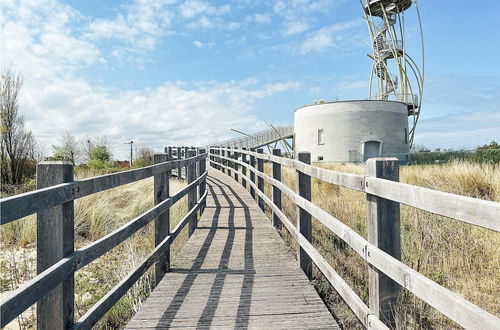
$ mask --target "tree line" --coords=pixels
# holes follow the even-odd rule
[[[87,136],[83,139],[79,140],[67,131],[60,131],[58,144],[51,146],[51,155],[47,156],[43,145],[38,143],[31,131],[25,124],[24,117],[19,108],[19,98],[24,79],[17,73],[9,69],[3,69],[1,73],[0,90],[0,129],[1,133],[0,146],[0,175],[2,191],[7,190],[9,186],[15,186],[24,184],[29,181],[34,179],[36,172],[36,164],[41,161],[65,161],[81,167],[86,167],[99,170],[106,169],[117,169],[121,167],[130,167],[129,161],[123,162],[113,161],[111,144],[105,136]],[[135,151],[134,167],[150,166],[153,162],[153,149],[146,146],[139,146]]]

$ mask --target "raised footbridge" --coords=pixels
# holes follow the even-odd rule
[[[59,162],[40,163],[37,168],[37,190],[0,200],[2,226],[33,213],[37,213],[37,275],[1,300],[1,328],[7,325],[36,302],[37,329],[91,329],[147,271],[154,266],[156,287],[127,325],[128,329],[148,328],[251,329],[338,329],[334,310],[328,310],[311,283],[314,274],[321,273],[352,310],[363,326],[369,329],[396,328],[402,288],[416,296],[466,329],[500,329],[500,319],[400,262],[399,203],[499,232],[500,204],[400,183],[397,158],[368,160],[366,176],[344,173],[311,166],[309,153],[299,153],[297,159],[282,158],[278,148],[266,155],[261,148],[248,150],[215,146],[208,150],[165,147],[165,153],[155,154],[155,165],[74,182],[72,165]],[[98,240],[82,248],[74,248],[74,200],[153,176],[155,206]],[[75,297],[74,274],[123,242],[152,221],[155,227],[154,248],[144,260],[80,317],[75,317],[74,301]],[[321,254],[313,242],[312,217],[321,223],[365,260],[369,276],[367,301],[358,296]],[[313,179],[365,193],[367,201],[368,238],[363,237],[311,201]],[[170,209],[185,197],[187,198],[187,213],[174,225],[170,223]],[[173,259],[170,254],[170,246],[186,226],[190,238]],[[296,173],[296,187],[292,189],[282,182],[281,167],[292,167]],[[282,196],[286,196],[297,208],[296,219],[289,219],[282,209]],[[172,175],[186,180],[186,187],[174,194],[170,194],[169,181]],[[280,235],[286,232],[296,241],[297,251],[292,254]]]

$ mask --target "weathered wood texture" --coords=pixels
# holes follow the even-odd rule
[[[187,179],[187,183],[189,184],[195,181],[197,176],[197,169],[196,164],[191,164],[186,167]],[[197,198],[197,192],[195,188],[188,193],[188,210],[191,210],[194,206],[196,202]],[[197,216],[195,215],[191,217],[188,227],[188,233],[190,237],[194,231],[196,227]],[[185,152],[186,150],[186,157],[193,157],[197,154],[195,150],[188,150],[186,146]]]
[[[367,217],[368,241],[396,259],[401,261],[400,226],[400,207],[399,203],[373,195],[367,193]],[[400,297],[400,286],[388,276],[381,272],[373,266],[368,265],[369,307],[375,315],[391,328],[396,328],[397,321],[399,310],[398,305]],[[399,162],[397,158],[372,158],[367,161],[367,175],[388,180],[399,181]]]
[[[71,201],[37,213],[37,274],[41,273],[72,253],[74,249],[74,202]],[[37,302],[37,329],[67,328],[74,322],[74,277],[72,274]],[[45,188],[49,186],[73,181],[73,167],[71,163],[55,162],[43,162],[37,165],[37,188]]]
[[[312,242],[312,222],[311,215],[305,210],[299,206],[297,206],[297,226],[298,230],[307,241]],[[312,185],[310,176],[299,171],[297,171],[297,181],[296,179],[297,186],[296,190],[299,196],[311,202],[312,196]],[[299,246],[297,252],[297,257],[299,265],[309,279],[312,279],[312,260],[304,249]],[[310,164],[310,153],[306,152],[300,152],[298,155],[298,160],[306,164]]]
[[[168,198],[170,193],[169,188],[170,171],[168,171],[154,176],[154,204],[157,205]],[[170,208],[161,215],[155,219],[155,246],[158,246],[165,238],[168,235],[170,227]],[[170,252],[168,247],[160,260],[155,266],[155,270],[156,284],[160,281],[168,270],[169,266]],[[166,162],[169,158],[168,154],[154,154],[154,164]]]
[[[281,210],[281,192],[278,188],[273,186],[272,189],[272,200],[274,204],[277,208]],[[281,164],[274,162],[272,164],[272,175],[275,180],[281,181]],[[276,229],[281,230],[282,226],[279,218],[277,214],[273,210],[273,225]],[[273,155],[277,156],[281,156],[281,152],[280,149],[273,149]],[[246,176],[246,171],[242,173]],[[246,170],[245,166],[242,168]]]
[[[127,329],[173,328],[264,329],[338,329],[337,324],[308,280],[265,215],[258,207],[249,193],[229,177],[215,170],[210,169],[210,176],[207,181],[209,193],[206,210],[198,225],[197,229],[185,246],[173,260],[171,272],[167,274],[128,325]]]

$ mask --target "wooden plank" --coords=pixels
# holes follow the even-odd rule
[[[74,252],[74,202],[70,201],[46,210],[40,211],[37,215],[37,274],[40,274],[70,254]],[[74,278],[71,273],[66,279],[41,298],[37,304],[37,329],[67,328],[73,324],[74,318]],[[37,187],[44,188],[49,186],[73,181],[73,165],[69,163],[57,162],[42,162],[37,165]]]
[[[311,215],[305,210],[299,206],[297,206],[297,230],[307,241],[312,242],[312,232]],[[312,195],[312,190],[311,177],[308,175],[301,172],[297,171],[296,189],[299,196],[308,201],[311,201]],[[312,260],[304,249],[300,245],[297,250],[297,260],[301,268],[309,279],[312,280]],[[306,152],[299,152],[297,157],[299,161],[308,164],[311,162],[310,153]]]
[[[500,203],[473,198],[434,190],[372,177],[366,177],[365,192],[375,195],[440,215],[471,224],[496,231],[500,231]]]
[[[154,184],[153,195],[154,205],[157,205],[168,198],[170,194],[169,187],[170,171],[155,175],[154,178]],[[157,246],[168,236],[170,229],[170,209],[167,209],[166,211],[155,219],[155,246]],[[155,266],[155,275],[156,283],[157,285],[169,269],[170,263],[170,249],[167,247],[159,261]],[[166,162],[169,158],[168,154],[162,153],[160,154],[154,154],[154,163],[156,164]]]
[[[208,180],[210,195],[207,199],[207,208],[200,222],[200,226],[174,260],[172,270],[154,291],[128,325],[127,329],[162,328],[241,328],[260,329],[264,328],[281,329],[307,328],[338,329],[335,321],[286,248],[284,243],[248,193],[240,186],[226,176],[211,170],[212,174]]]
[[[399,203],[382,198],[371,194],[367,194],[367,215],[368,241],[396,259],[401,261],[400,230],[400,208]],[[400,299],[400,288],[397,283],[374,267],[368,264],[368,276],[369,304],[370,308],[375,315],[391,328],[396,328],[399,310],[398,306]],[[399,162],[397,158],[372,158],[367,161],[367,176],[376,177],[394,181],[399,181]]]

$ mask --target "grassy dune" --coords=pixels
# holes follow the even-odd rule
[[[500,234],[421,211],[402,205],[401,214],[402,257],[404,263],[495,315],[500,316]],[[75,204],[76,247],[81,247],[99,238],[153,206],[152,178],[138,182],[103,192],[77,200]],[[93,263],[76,273],[76,318],[81,316],[126,274],[140,262],[153,247],[153,228],[151,224],[125,242]],[[437,166],[401,166],[401,181],[407,183],[443,191],[500,202],[500,167],[456,162]],[[1,227],[0,283],[3,292],[12,290],[35,275],[35,252],[36,236],[35,217],[31,216]],[[367,303],[367,267],[363,260],[342,241],[314,219],[313,226],[313,244],[363,300]],[[363,236],[367,237],[365,194],[313,180],[313,202],[348,225]],[[459,327],[411,294],[404,291],[400,323],[401,329],[454,329]],[[151,270],[106,315],[98,324],[99,328],[121,328],[151,291],[153,277]],[[344,329],[362,329],[361,325],[353,314],[319,272],[315,271],[314,284]],[[320,165],[338,171],[363,174],[365,169],[363,165],[344,164],[340,165]],[[171,222],[173,227],[186,211],[186,201],[182,200],[172,209]],[[24,314],[22,319],[15,322],[15,328],[28,328],[34,324],[34,314],[32,310]],[[295,189],[295,171],[283,167],[283,182]],[[295,219],[296,208],[287,198],[283,196],[283,208],[289,219]],[[172,248],[174,255],[187,239],[185,231],[175,242]],[[171,194],[183,188],[184,182],[171,179]],[[286,232],[282,234],[292,251],[296,245]],[[97,175],[97,173],[80,173],[79,178]],[[270,186],[266,184],[266,194],[271,195]],[[266,171],[270,174],[270,165],[266,163]]]
[[[461,295],[475,304],[495,315],[500,316],[500,234],[423,211],[401,205],[401,218],[402,259],[404,263],[447,288]],[[500,170],[499,166],[457,162],[453,162],[445,165],[402,166],[400,172],[401,181],[407,183],[437,190],[500,202]],[[368,304],[367,277],[367,267],[364,261],[339,238],[317,221],[313,219],[313,244],[364,301]],[[362,193],[313,180],[313,202],[346,224],[367,239],[366,216],[366,196]],[[405,290],[402,297],[402,306],[400,324],[400,329],[461,329],[457,325]],[[315,286],[345,329],[362,329],[361,324],[326,280],[319,272],[315,270]],[[360,174],[365,174],[365,165],[343,164],[325,164],[320,166],[339,171]],[[289,187],[295,188],[296,173],[290,168],[283,168],[282,178]],[[296,218],[296,207],[284,196],[283,205],[285,213],[291,220]],[[288,235],[284,235],[291,247],[296,245]],[[266,184],[266,194],[271,195],[271,187]],[[270,167],[268,163],[265,170],[270,173]]]

